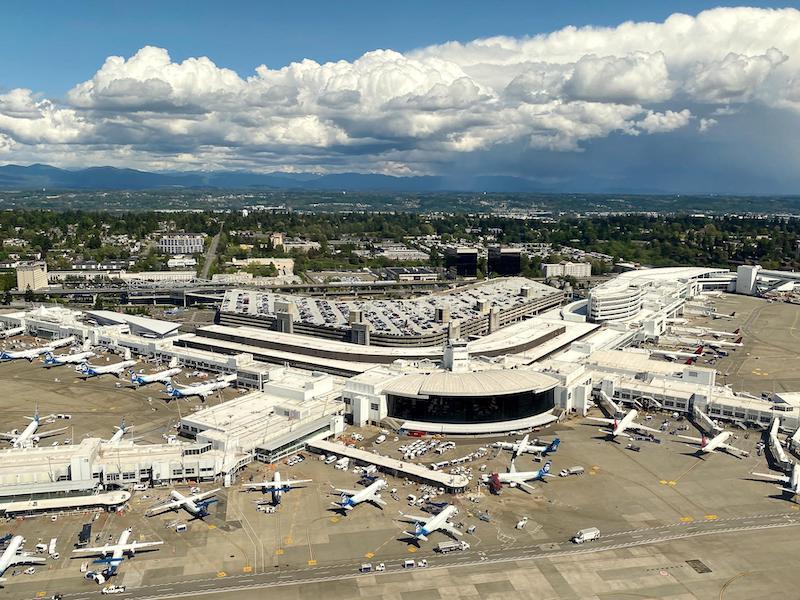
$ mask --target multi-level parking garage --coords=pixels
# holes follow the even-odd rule
[[[374,346],[415,347],[440,346],[451,339],[482,336],[560,305],[564,296],[560,290],[523,278],[510,278],[462,287],[455,291],[404,300],[341,301],[244,290],[231,290],[226,293],[219,313],[219,323],[224,325],[256,327]]]
[[[617,278],[593,288],[589,293],[587,315],[590,321],[598,323],[629,320],[638,317],[646,308],[655,311],[675,312],[682,308],[683,302],[706,290],[732,291],[736,285],[736,275],[725,269],[694,267],[670,267],[655,269],[641,269],[620,274]]]

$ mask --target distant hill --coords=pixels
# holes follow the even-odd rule
[[[34,164],[29,166],[11,165],[0,166],[0,189],[29,190],[33,189],[84,190],[88,189],[137,190],[171,187],[254,188],[402,192],[464,191],[469,192],[532,192],[553,191],[525,178],[502,176],[481,176],[460,178],[431,176],[399,177],[377,174],[348,173],[321,175],[310,173],[279,173],[263,174],[243,172],[212,172],[160,173],[110,167],[95,167],[78,170],[68,170],[41,164]]]

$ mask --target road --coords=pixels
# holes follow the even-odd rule
[[[562,541],[531,545],[512,545],[485,551],[474,550],[430,557],[429,571],[493,564],[510,563],[521,560],[549,559],[628,548],[702,536],[795,526],[800,524],[800,514],[783,512],[725,519],[716,519],[607,533],[598,541],[579,546]],[[277,569],[261,573],[214,577],[202,579],[147,584],[117,595],[121,598],[136,598],[142,600],[162,600],[195,596],[210,596],[231,597],[232,593],[251,592],[269,588],[352,579],[365,576],[357,572],[358,565],[351,562],[318,565],[317,566]],[[99,594],[99,590],[91,593],[83,592],[63,595],[65,600],[86,600]],[[401,558],[387,561],[385,574],[402,572]],[[376,576],[379,584],[381,573],[371,573],[370,577]]]
[[[209,270],[217,252],[217,248],[222,231],[222,227],[220,227],[220,231],[212,238],[205,256],[203,267],[200,274],[200,278],[204,279],[208,279]]]

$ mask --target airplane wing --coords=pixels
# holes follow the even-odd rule
[[[41,432],[37,431],[35,435],[40,438],[45,438],[60,434],[68,429],[68,427],[64,427],[58,429]]]
[[[299,479],[295,480],[289,479],[291,480],[286,480],[282,482],[284,485],[288,485],[290,486],[307,483],[311,483],[313,481],[311,480],[303,479]]]
[[[603,423],[606,424],[612,424],[616,421],[614,419],[595,417],[587,417],[587,419],[597,422]]]
[[[197,501],[201,501],[213,496],[220,491],[220,488],[218,488],[205,492],[196,494],[188,497],[185,500],[196,502]]]
[[[353,496],[359,493],[355,490],[345,489],[334,488],[334,491],[348,496]]]
[[[702,439],[700,438],[691,437],[689,436],[679,435],[678,437],[682,438],[694,443],[694,444],[698,445],[702,444]]]
[[[442,525],[441,524],[440,529],[454,536],[463,536],[463,533],[450,523],[446,523]]]
[[[387,503],[381,498],[379,498],[377,494],[376,494],[371,497],[367,499],[367,500],[378,504],[382,506],[387,506]]]
[[[661,433],[659,430],[634,422],[627,426],[628,429],[633,429],[639,431],[644,431],[654,433]]]
[[[741,457],[749,457],[749,452],[728,444],[719,444],[718,448],[736,456]]]
[[[0,440],[6,440],[11,441],[15,438],[16,438],[18,434],[14,434],[10,432],[6,432],[4,433],[0,433]]]
[[[176,500],[152,507],[146,511],[146,516],[153,516],[169,510],[177,509],[182,505],[183,501],[178,501]]]
[[[249,490],[258,489],[268,489],[274,482],[258,482],[254,483],[248,483],[242,484],[242,488]]]
[[[765,478],[770,480],[777,481],[784,483],[788,483],[791,479],[789,477],[781,475],[770,474],[766,473],[753,472],[750,474],[757,476]]]
[[[527,490],[534,491],[535,489],[535,487],[531,485],[526,482],[518,482],[518,485],[527,489]]]
[[[46,564],[46,558],[34,556],[32,553],[26,552],[21,552],[11,558],[8,566],[11,566],[21,564]]]
[[[73,550],[73,553],[84,554],[90,555],[93,554],[105,554],[109,555],[113,553],[115,546],[107,546],[103,547],[98,547],[78,548]]]
[[[426,524],[432,517],[426,517],[413,515],[409,515],[401,513],[401,516],[397,520],[405,522],[414,523],[419,523]]]
[[[163,541],[142,542],[137,541],[121,546],[117,546],[117,549],[121,548],[123,552],[137,551],[152,548],[163,544]]]

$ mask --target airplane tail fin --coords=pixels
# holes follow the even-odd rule
[[[737,336],[740,332],[740,328],[737,328],[733,333],[733,334],[737,334]]]
[[[694,358],[688,358],[685,363],[687,365],[693,365],[695,360]]]
[[[740,336],[736,339],[735,343],[737,344],[741,344],[743,340],[743,338],[744,337]]]
[[[547,453],[555,453],[557,450],[560,444],[560,438],[555,438],[549,445],[546,450]]]
[[[700,355],[702,355],[704,346],[703,345],[699,345],[696,349],[694,353],[695,354],[699,356]]]

